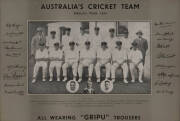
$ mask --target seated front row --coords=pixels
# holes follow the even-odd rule
[[[53,70],[56,69],[57,77],[57,81],[60,81],[60,71],[62,67],[63,73],[63,82],[67,81],[67,71],[68,67],[72,67],[73,75],[73,80],[77,80],[77,72],[79,76],[78,82],[81,82],[82,80],[83,67],[88,67],[88,80],[91,81],[92,79],[92,74],[95,67],[97,82],[100,82],[100,69],[103,65],[105,68],[106,72],[105,76],[105,80],[109,80],[111,74],[111,79],[113,83],[115,80],[115,73],[117,68],[120,67],[123,71],[123,79],[124,83],[128,83],[127,79],[128,77],[129,68],[130,68],[131,76],[132,79],[131,82],[135,82],[135,69],[138,69],[139,73],[139,77],[138,79],[141,84],[144,81],[142,80],[143,74],[143,57],[141,52],[137,48],[137,43],[135,42],[132,43],[132,48],[128,53],[121,48],[122,44],[122,42],[120,41],[116,41],[116,48],[114,48],[111,52],[109,48],[108,50],[107,42],[103,41],[102,43],[101,41],[101,46],[98,50],[94,50],[91,46],[91,42],[86,40],[85,44],[85,48],[84,48],[80,50],[76,48],[75,43],[74,41],[70,41],[69,44],[69,49],[68,49],[64,51],[62,46],[59,45],[59,43],[54,43],[54,49],[46,49],[45,44],[43,43],[39,43],[40,47],[36,52],[35,57],[36,62],[34,67],[33,78],[32,83],[36,82],[37,75],[40,67],[42,67],[42,81],[46,81],[46,77],[48,64],[49,61],[49,73],[50,77],[49,81],[53,81]]]

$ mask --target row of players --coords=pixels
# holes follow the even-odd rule
[[[110,28],[109,31],[109,35],[107,36],[104,38],[103,37],[100,33],[100,31],[101,31],[99,27],[95,27],[94,30],[94,34],[89,34],[82,28],[84,27],[80,27],[80,34],[76,36],[72,36],[71,33],[71,28],[66,28],[64,34],[61,35],[63,36],[58,37],[58,34],[54,31],[52,30],[49,35],[45,37],[41,27],[38,27],[36,31],[37,31],[37,35],[33,36],[31,43],[31,54],[34,55],[35,55],[35,51],[39,48],[39,42],[44,42],[47,48],[49,49],[53,49],[54,47],[54,43],[59,42],[59,44],[63,46],[64,51],[69,48],[69,42],[73,40],[78,48],[79,49],[84,48],[84,42],[88,40],[89,41],[91,42],[91,47],[96,50],[101,47],[101,43],[102,41],[106,41],[110,50],[114,49],[116,47],[116,43],[114,43],[120,39],[122,43],[122,47],[124,50],[125,48],[128,52],[131,45],[130,41],[128,38],[128,29],[125,33],[124,36],[120,38],[116,37],[114,28]],[[137,43],[138,48],[142,53],[144,61],[145,59],[146,52],[148,48],[148,44],[147,40],[142,37],[143,33],[140,29],[137,33],[136,31],[137,38],[132,41],[138,42]]]
[[[42,81],[46,81],[46,74],[48,65],[48,61],[50,62],[49,69],[50,78],[49,82],[53,80],[53,70],[56,69],[57,77],[57,81],[60,81],[60,69],[62,68],[63,72],[64,82],[67,81],[67,71],[68,67],[72,67],[73,75],[73,80],[76,80],[77,74],[77,72],[79,77],[78,82],[82,82],[82,77],[83,67],[88,67],[88,73],[89,79],[87,80],[91,80],[91,79],[94,67],[95,69],[97,81],[98,82],[100,82],[100,69],[103,65],[104,66],[106,71],[105,78],[106,76],[105,80],[109,80],[111,74],[111,79],[113,83],[115,80],[115,74],[117,67],[121,67],[123,71],[123,79],[124,83],[128,83],[127,79],[129,70],[130,67],[130,70],[132,79],[131,82],[135,82],[135,72],[134,74],[135,69],[138,69],[139,75],[138,73],[138,78],[140,83],[143,83],[142,77],[143,75],[143,57],[142,53],[137,47],[137,42],[133,41],[131,50],[127,53],[123,48],[122,50],[122,43],[120,40],[116,42],[116,47],[112,50],[110,50],[106,41],[102,41],[98,50],[96,50],[92,47],[91,46],[91,41],[86,41],[84,42],[85,48],[82,48],[81,50],[77,48],[76,44],[73,40],[69,42],[69,47],[68,47],[65,52],[63,48],[59,43],[60,42],[54,43],[53,49],[47,49],[44,42],[38,44],[40,48],[36,50],[35,54],[35,58],[36,62],[34,67],[32,83],[36,82],[36,77],[38,73],[40,67],[42,67],[43,74],[41,75],[43,76]]]

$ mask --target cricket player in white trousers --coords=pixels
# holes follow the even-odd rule
[[[42,73],[43,71],[42,76],[42,81],[46,81],[47,68],[48,58],[48,51],[45,47],[45,43],[39,43],[39,47],[40,47],[37,51],[36,49],[35,58],[36,62],[34,68],[33,74],[33,78],[32,83],[35,83],[36,82],[36,78],[40,67],[42,67]]]
[[[94,65],[96,57],[96,53],[94,49],[94,48],[91,47],[91,43],[90,41],[86,41],[85,44],[85,48],[81,50],[80,51],[80,58],[78,70],[79,78],[78,82],[81,82],[82,80],[82,75],[83,69],[84,67],[88,67],[88,73],[89,77],[88,81],[91,81],[92,73],[93,73]]]
[[[56,36],[56,31],[51,31],[50,33],[50,37],[47,37],[47,40],[46,45],[49,51],[50,51],[54,49],[54,43],[60,43],[60,39],[59,41]]]
[[[116,47],[116,41],[118,40],[116,36],[115,35],[115,29],[114,28],[110,28],[109,31],[109,35],[106,40],[109,48],[111,51]]]
[[[85,47],[84,45],[84,41],[85,43],[88,39],[89,41],[89,34],[86,33],[83,27],[80,27],[80,36],[79,34],[78,39],[76,43],[77,45],[79,50],[80,50]]]
[[[70,49],[69,47],[69,49],[65,51],[65,63],[62,68],[63,68],[63,74],[64,78],[63,81],[67,81],[67,68],[71,66],[73,71],[73,80],[77,81],[76,80],[77,74],[78,63],[79,57],[79,52],[77,48],[75,48],[75,43],[76,42],[73,41],[69,42]]]
[[[54,43],[54,49],[52,49],[49,53],[50,64],[49,68],[50,80],[48,81],[52,81],[53,79],[53,73],[54,67],[56,69],[57,77],[57,81],[60,81],[60,70],[62,66],[63,62],[63,52],[62,47],[60,47],[59,43]]]
[[[141,51],[139,49],[138,51],[137,45],[139,45],[135,42],[132,43],[132,48],[128,55],[129,62],[131,75],[132,79],[132,82],[135,82],[135,72],[134,74],[135,69],[138,69],[139,73],[139,78],[138,78],[140,83],[143,83],[142,77],[143,75],[143,67],[144,69],[143,64],[143,56]]]
[[[73,37],[71,35],[71,28],[66,28],[66,35],[62,36],[62,41],[63,49],[66,50],[69,48],[69,42],[73,41]]]
[[[100,68],[103,66],[105,66],[106,70],[106,79],[104,80],[108,80],[110,77],[110,73],[111,63],[110,65],[111,61],[111,52],[109,48],[108,50],[107,42],[103,41],[102,43],[101,41],[101,47],[98,51],[97,49],[97,62],[95,68],[96,72],[97,82],[100,82]]]
[[[127,55],[126,51],[122,49],[122,43],[121,41],[117,41],[116,43],[116,47],[112,52],[112,59],[111,74],[112,82],[116,81],[115,80],[115,73],[117,68],[120,67],[122,68],[123,72],[124,83],[128,83],[127,79],[128,73],[127,57]]]
[[[103,39],[102,40],[102,36],[99,34],[100,28],[99,27],[95,27],[94,29],[94,33],[91,38],[91,47],[92,47],[96,50],[101,47],[101,43]]]

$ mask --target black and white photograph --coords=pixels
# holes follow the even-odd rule
[[[151,21],[37,21],[33,20],[28,22],[28,93],[31,94],[104,94],[151,94],[151,25]]]

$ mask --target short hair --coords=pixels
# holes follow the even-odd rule
[[[95,27],[94,30],[98,30],[98,32],[100,28],[99,27]]]
[[[44,46],[46,44],[44,42],[40,42],[39,45],[40,46]]]
[[[103,45],[107,45],[107,42],[103,41],[102,43],[101,41],[101,47]]]
[[[71,28],[66,28],[67,31],[71,31]]]
[[[140,29],[137,33],[136,31],[136,35],[140,35],[138,34],[143,35],[143,33]]]
[[[57,41],[55,44],[54,42],[54,46],[59,46],[59,43]]]
[[[132,44],[133,47],[136,47],[137,46],[137,42],[134,41]]]
[[[110,28],[109,31],[110,32],[115,32],[115,29],[114,28]]]
[[[90,41],[86,41],[85,44],[86,45],[90,45]]]
[[[71,81],[70,84],[73,84],[71,83],[77,84],[73,81]]]
[[[107,79],[105,82],[106,85],[106,83],[110,83]]]
[[[122,42],[121,41],[116,41],[116,45],[120,45],[118,46],[122,45]]]
[[[69,44],[70,45],[75,45],[75,42],[74,41],[70,41]]]
[[[51,31],[50,34],[56,34],[56,31]]]

